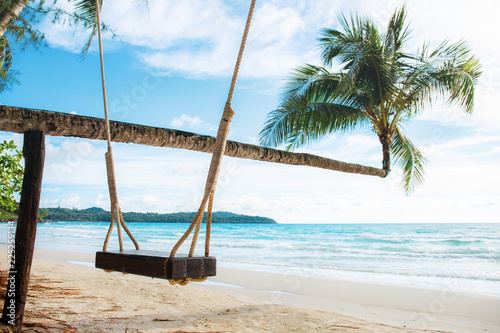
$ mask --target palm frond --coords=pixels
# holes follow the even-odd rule
[[[389,22],[386,34],[385,33],[384,49],[384,53],[391,55],[391,57],[396,59],[403,54],[401,49],[407,40],[411,31],[405,22],[407,15],[406,6],[402,6],[400,9],[395,11]]]
[[[80,52],[81,57],[84,59],[88,53],[90,49],[91,44],[94,37],[97,32],[97,12],[95,0],[69,0],[75,5],[74,17],[76,18],[75,22],[81,24],[85,30],[90,30],[91,32]],[[116,33],[108,26],[105,23],[101,22],[101,31],[111,33],[113,38],[117,37]],[[102,11],[102,6],[103,0],[99,0],[100,8]],[[147,6],[148,4],[148,0],[140,0]],[[139,3],[139,0],[135,1]]]
[[[6,71],[6,72],[10,70],[12,66],[12,49],[8,39],[4,36],[0,37],[0,70]]]
[[[341,104],[356,108],[361,108],[366,100],[366,96],[362,94],[362,90],[356,89],[346,90],[343,82],[348,79],[347,74],[339,73],[330,73],[325,68],[311,65],[304,65],[296,69],[289,77],[283,93],[283,101],[294,95],[300,95],[304,97],[311,103],[332,103]]]
[[[385,101],[391,100],[394,89],[398,81],[398,75],[399,59],[405,55],[397,53],[397,58],[393,59],[395,54],[387,55],[386,47],[393,48],[399,48],[406,37],[407,32],[404,27],[404,11],[395,16],[392,29],[392,38],[381,34],[373,22],[368,18],[353,14],[349,20],[344,16],[340,17],[341,30],[327,29],[321,30],[320,45],[323,49],[322,58],[325,66],[329,66],[334,59],[341,63],[344,75],[338,89],[344,93],[348,93],[359,87],[365,88],[365,96],[370,96],[369,105],[381,105],[383,110]],[[388,46],[383,43],[392,43],[392,46]]]
[[[334,59],[340,59],[341,62],[348,62],[351,55],[356,54],[363,42],[363,36],[362,32],[363,28],[363,19],[360,15],[356,14],[350,16],[350,21],[343,15],[339,16],[340,27],[342,31],[334,29],[324,29],[320,30],[320,36],[318,40],[322,49],[321,58],[325,66],[331,66]]]
[[[95,25],[97,12],[96,4],[95,0],[69,0],[74,6],[74,13],[81,18],[85,20],[82,24],[86,29],[91,28]],[[102,5],[103,0],[99,0],[100,9]]]
[[[464,42],[456,43],[456,47],[451,48],[450,52],[438,70],[434,74],[436,80],[449,94],[448,102],[456,104],[464,108],[465,112],[472,113],[474,105],[475,88],[481,74],[481,65],[478,59],[471,55],[470,49]]]
[[[291,95],[302,94],[312,84],[316,82],[326,75],[329,75],[329,73],[325,68],[318,66],[307,64],[295,68],[289,75],[282,91],[282,99],[284,100],[288,99]]]
[[[18,72],[12,70],[12,49],[8,39],[5,35],[0,38],[0,92],[10,89],[14,85],[20,83],[17,79]]]
[[[270,112],[262,130],[259,134],[259,140],[262,145],[269,146],[278,146],[285,145],[287,150],[299,147],[332,133],[344,133],[352,130],[355,128],[368,124],[368,119],[362,111],[345,105],[329,103],[310,103],[304,96],[298,95],[294,95],[285,101],[275,110]]]
[[[74,5],[74,12],[76,16],[80,18],[80,23],[85,30],[90,30],[91,32],[84,45],[81,50],[80,55],[83,60],[89,52],[92,41],[97,31],[97,11],[96,4],[95,0],[70,0]],[[99,0],[99,5],[102,10],[102,0]],[[105,27],[101,24],[101,28],[104,32]]]
[[[465,112],[472,113],[474,105],[475,88],[481,74],[481,65],[478,59],[473,56],[470,50],[464,42],[455,43],[450,45],[446,41],[431,53],[425,44],[419,56],[419,62],[408,72],[406,81],[405,81],[401,90],[406,92],[404,98],[400,101],[402,106],[407,108],[410,116],[420,113],[426,105],[432,103],[435,99],[439,99],[463,108]]]
[[[343,65],[343,70],[351,70],[356,64],[363,63],[363,56],[372,54],[374,50],[380,50],[381,46],[381,36],[377,28],[371,19],[357,14],[351,14],[349,21],[344,15],[339,17],[340,25],[340,30],[330,29],[324,29],[320,30],[319,45],[322,50],[321,58],[325,67],[330,67],[335,59]]]
[[[92,32],[90,33],[88,38],[84,45],[81,49],[80,54],[81,59],[84,60],[87,55],[89,51],[94,37],[97,32],[97,25],[96,25],[92,28]]]
[[[391,145],[391,154],[394,158],[394,163],[401,167],[403,174],[402,186],[407,194],[411,193],[415,188],[417,186],[423,183],[424,167],[426,160],[422,154],[404,134],[400,128],[396,128]]]

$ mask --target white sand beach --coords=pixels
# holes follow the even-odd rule
[[[276,274],[225,268],[219,268],[217,276],[202,284],[191,283],[186,287],[170,286],[168,281],[118,273],[109,273],[93,268],[93,254],[51,250],[36,248],[24,321],[26,332],[423,332],[500,332],[500,298],[451,290],[435,290]],[[5,271],[6,255],[2,254],[0,268]],[[6,253],[5,245],[0,245],[0,253]]]

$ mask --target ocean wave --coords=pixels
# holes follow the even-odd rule
[[[245,264],[257,264],[263,266],[276,268],[279,271],[278,267],[291,269],[295,268],[299,271],[308,270],[312,272],[318,269],[332,271],[332,277],[335,271],[340,271],[356,273],[385,274],[399,276],[406,276],[434,278],[439,278],[447,280],[451,283],[459,284],[456,280],[460,279],[478,281],[500,282],[500,277],[493,273],[482,273],[460,272],[451,271],[447,272],[424,271],[413,269],[391,269],[360,267],[351,267],[339,265],[325,264],[317,264],[309,262],[305,263],[299,267],[295,263],[279,261],[270,261],[262,260],[257,263],[249,258],[249,259],[224,258],[223,261]]]
[[[362,276],[383,281],[389,275],[402,281],[430,281],[434,279],[467,279],[469,285],[490,283],[500,291],[500,275],[497,268],[500,263],[500,238],[497,227],[484,226],[475,229],[468,226],[398,225],[271,225],[262,226],[219,225],[213,226],[211,252],[223,262],[247,265],[259,265],[278,272],[287,271],[307,272],[320,276]],[[109,223],[86,223],[62,222],[55,224],[43,224],[38,228],[37,243],[68,250],[86,247],[101,248]],[[170,248],[184,233],[186,225],[170,224],[141,224],[137,223],[130,226],[139,243],[154,249]],[[0,237],[7,234],[5,226],[0,225]],[[117,247],[116,230],[110,246]],[[200,242],[204,241],[202,232]]]
[[[354,239],[354,241],[362,243],[380,243],[399,244],[405,244],[414,242],[414,240],[412,239],[406,239],[381,237],[379,236],[373,235],[371,236],[361,236],[357,238]]]
[[[264,244],[259,244],[241,243],[243,244],[236,243],[230,242],[232,243],[227,242],[227,243],[216,242],[212,242],[211,247],[215,248],[215,247],[220,248],[224,248],[245,249],[263,249],[267,246]]]
[[[465,240],[453,239],[450,239],[442,241],[446,243],[446,244],[459,246],[464,245],[472,244],[477,243],[482,243],[482,241],[480,240]]]
[[[161,239],[159,238],[153,238],[155,239],[147,238],[140,239],[140,240],[147,243],[151,243],[156,244],[158,243],[162,244],[176,242],[177,240],[166,238]]]

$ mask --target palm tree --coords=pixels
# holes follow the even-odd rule
[[[70,136],[84,138],[106,140],[105,131],[95,131],[96,128],[105,128],[105,123],[103,119],[68,114],[51,111],[35,110],[4,105],[0,105],[0,131],[19,133],[23,133],[29,130],[42,130],[46,135],[57,136]],[[385,176],[384,170],[372,167],[343,162],[309,154],[288,152],[280,150],[228,140],[224,154],[233,157],[293,165],[302,165],[344,172],[348,172],[381,177]],[[216,139],[210,136],[206,136],[188,132],[171,129],[158,128],[112,121],[110,130],[114,142],[136,143],[146,145],[184,149],[208,153],[213,153]]]
[[[90,30],[91,32],[85,44],[82,48],[81,55],[83,59],[88,52],[93,38],[97,31],[96,20],[96,7],[95,0],[69,0],[74,6],[74,11],[67,11],[57,6],[57,0],[55,0],[48,4],[44,1],[18,0],[9,0],[0,2],[0,92],[8,89],[18,82],[16,78],[18,73],[12,70],[13,51],[12,44],[16,44],[23,47],[30,45],[37,48],[45,45],[45,34],[37,28],[37,24],[43,19],[47,17],[54,23],[59,23],[76,26],[81,26],[85,30]],[[101,23],[101,29],[111,33],[114,37],[115,33],[106,25]],[[147,0],[142,1],[147,4]]]
[[[85,44],[82,48],[81,53],[82,59],[86,56],[90,48],[93,38],[97,32],[97,19],[96,0],[71,0],[75,7],[72,15],[78,19],[73,21],[77,24],[81,24],[84,30],[90,30],[91,32]],[[113,36],[116,36],[113,30],[112,30],[105,24],[101,23],[101,30],[104,31],[111,32]],[[103,0],[99,0],[99,5],[102,10]],[[142,0],[147,6],[149,0]]]
[[[270,112],[262,130],[259,135],[260,143],[267,146],[285,145],[288,150],[302,146],[333,133],[344,133],[359,129],[369,129],[377,135],[382,145],[383,159],[383,168],[388,174],[391,169],[391,154],[403,173],[403,187],[408,194],[423,180],[425,157],[403,132],[403,124],[422,112],[426,106],[438,98],[444,98],[449,103],[459,107],[469,114],[473,112],[475,87],[481,74],[479,61],[474,57],[465,42],[452,43],[444,42],[432,51],[426,43],[414,54],[406,53],[405,46],[411,31],[405,22],[407,9],[403,6],[394,13],[385,32],[380,32],[371,19],[357,14],[348,18],[340,16],[340,29],[322,29],[319,37],[323,67],[306,64],[295,69],[287,81],[282,102],[276,110]],[[338,73],[329,71],[335,60],[341,64],[341,69]]]
[[[9,0],[0,2],[0,93],[18,83],[16,78],[17,72],[12,70],[12,42],[24,47],[29,44],[38,47],[43,45],[44,38],[43,34],[35,27],[34,23],[37,23],[38,19],[33,13],[21,13],[27,4],[28,0]],[[41,4],[37,6],[41,9]]]
[[[29,0],[7,0],[0,5],[0,37],[4,35],[12,21],[16,19],[20,14],[26,5]]]

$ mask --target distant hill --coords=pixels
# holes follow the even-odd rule
[[[45,214],[48,213],[44,218],[45,221],[70,221],[97,222],[111,221],[110,212],[98,207],[94,207],[81,210],[76,209],[60,208],[43,208]],[[122,213],[125,222],[148,222],[171,223],[191,223],[195,215],[195,212],[185,212],[164,214],[150,213],[126,212]],[[228,212],[212,212],[212,223],[264,223],[268,224],[277,222],[272,219],[264,217],[236,214]],[[203,220],[206,221],[206,212]]]
[[[9,212],[2,209],[0,209],[0,222],[6,222],[8,221],[17,220],[17,213]]]

